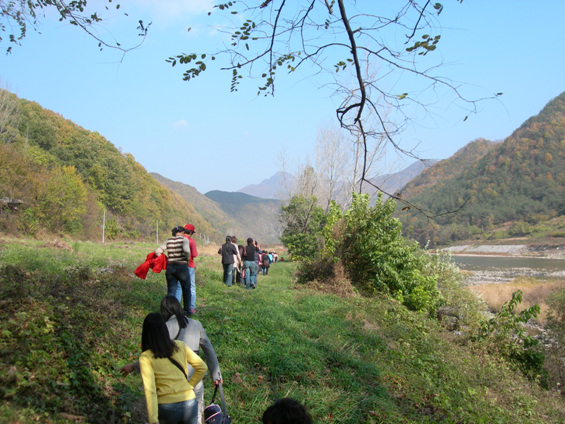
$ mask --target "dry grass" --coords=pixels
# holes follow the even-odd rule
[[[198,244],[198,240],[197,243],[197,248],[199,256],[218,256],[218,250],[220,246],[220,245],[215,244],[211,243],[212,244],[202,245]]]
[[[340,262],[334,264],[330,275],[321,280],[310,281],[304,286],[307,287],[312,288],[320,292],[334,294],[345,298],[358,296],[358,294],[348,278],[342,263]]]
[[[522,291],[523,295],[523,300],[518,309],[523,310],[535,304],[540,305],[541,313],[537,320],[539,323],[543,323],[547,314],[548,308],[545,301],[549,293],[559,290],[565,289],[565,281],[561,280],[540,281],[532,278],[520,277],[508,283],[502,284],[490,284],[471,286],[467,288],[473,292],[480,296],[489,306],[494,311],[499,311],[504,303],[508,301],[512,298],[512,293],[518,290]]]
[[[205,245],[201,244],[196,240],[199,255],[204,256],[209,256],[218,257],[218,250],[222,244],[220,243],[216,244],[212,243]],[[273,251],[278,252],[279,258],[286,256],[287,252],[286,248],[280,245],[261,245],[260,247],[265,250],[269,251]]]

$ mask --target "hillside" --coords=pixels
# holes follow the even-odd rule
[[[565,419],[565,402],[558,389],[563,379],[546,390],[497,357],[449,332],[440,323],[424,314],[412,312],[387,298],[342,297],[317,291],[315,287],[295,284],[293,262],[274,263],[268,276],[260,276],[257,290],[249,291],[237,286],[227,288],[221,282],[222,269],[216,254],[209,256],[204,252],[197,259],[197,319],[202,322],[216,352],[222,373],[227,406],[234,423],[258,423],[264,409],[279,397],[294,397],[305,404],[318,424],[419,424],[442,423],[561,424]],[[4,240],[0,255],[0,369],[0,423],[68,424],[72,423],[135,424],[148,422],[140,374],[123,377],[117,369],[139,358],[142,323],[147,313],[157,311],[164,292],[165,276],[150,272],[146,280],[132,278],[132,272],[151,247],[151,243],[81,243],[50,245],[35,240]],[[208,376],[204,382],[206,402],[212,398],[212,384]]]
[[[226,234],[241,234],[244,232],[241,226],[235,219],[224,212],[220,206],[214,201],[198,191],[192,186],[170,180],[157,173],[150,174],[160,183],[177,194],[188,203],[192,205],[197,213],[213,228],[216,235],[214,239],[219,240],[223,239]],[[202,222],[196,222],[195,225],[199,234],[199,238],[205,240],[209,237],[199,229]]]
[[[103,215],[106,220],[105,239],[154,239],[158,227],[160,235],[169,235],[173,226],[193,221],[197,223],[203,232],[215,234],[211,227],[195,210],[191,204],[160,184],[129,154],[120,152],[113,144],[98,133],[84,129],[54,112],[42,108],[39,104],[22,99],[2,89],[0,95],[4,106],[1,110],[0,143],[0,197],[3,201],[0,217],[0,229],[5,233],[36,235],[43,233],[66,234],[86,239],[101,240]]]
[[[422,173],[420,177],[409,183],[403,190],[403,197],[434,218],[432,222],[413,207],[399,214],[403,222],[405,233],[423,243],[430,241],[432,245],[441,245],[475,237],[488,237],[490,232],[501,226],[506,226],[506,235],[527,236],[529,226],[535,226],[565,214],[565,92],[552,101],[537,115],[529,119],[501,143],[495,144],[482,140],[476,141],[449,159],[440,162]]]
[[[469,143],[458,151],[448,159],[437,161],[430,166],[422,169],[422,172],[407,181],[400,187],[403,197],[409,199],[413,199],[424,192],[431,189],[432,187],[437,188],[442,186],[448,181],[465,171],[467,168],[471,167],[488,152],[495,147],[497,143],[484,139],[479,139]]]
[[[268,244],[279,243],[280,225],[278,218],[282,201],[274,199],[263,199],[243,193],[235,192],[226,192],[216,190],[204,194],[209,198],[218,204],[226,214],[236,220],[241,226],[243,230],[241,234],[242,240],[250,237],[264,244]],[[240,237],[239,233],[234,235]]]

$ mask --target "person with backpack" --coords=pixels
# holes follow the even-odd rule
[[[271,262],[269,254],[266,252],[264,252],[261,257],[263,275],[267,275],[270,265]]]
[[[171,340],[163,317],[157,313],[149,313],[143,322],[142,339],[142,353],[139,358],[139,365],[145,393],[149,423],[156,424],[174,423],[179,424],[197,424],[198,417],[197,400],[193,389],[202,379],[206,373],[207,367],[203,360],[183,342],[179,340]],[[188,377],[187,363],[191,365],[194,370],[192,376]]]
[[[236,247],[237,251],[238,252],[236,256],[234,256],[234,268],[232,276],[233,277],[232,284],[234,285],[239,281],[243,268],[243,264],[241,256],[241,252],[243,248],[243,246],[240,247],[237,243],[237,238],[235,235],[231,236],[231,240],[232,244]]]
[[[253,289],[257,287],[257,279],[258,267],[257,263],[255,259],[258,253],[258,248],[256,247],[252,238],[247,238],[247,246],[244,247],[242,256],[244,267],[244,277],[246,289]]]

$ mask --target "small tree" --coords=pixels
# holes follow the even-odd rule
[[[374,207],[369,207],[369,195],[354,194],[351,208],[345,214],[343,240],[342,238],[340,257],[354,282],[358,288],[368,293],[381,292],[388,294],[411,309],[434,312],[440,302],[441,297],[437,287],[437,276],[424,274],[428,259],[416,242],[405,239],[401,233],[402,227],[398,219],[392,217],[397,203],[391,199],[383,201],[380,193]]]
[[[299,260],[311,258],[317,255],[319,248],[326,217],[323,209],[316,204],[317,200],[315,196],[295,196],[291,198],[289,205],[281,207],[281,222],[284,228],[281,240],[295,260]]]
[[[401,225],[398,219],[392,217],[395,207],[395,201],[391,199],[383,202],[381,193],[375,206],[370,208],[368,195],[354,194],[351,206],[344,214],[335,202],[330,203],[329,211],[326,215],[322,208],[315,205],[316,198],[293,197],[289,206],[283,208],[283,223],[286,227],[281,239],[296,259],[304,260],[299,273],[299,279],[309,281],[335,277],[335,269],[345,269],[349,279],[358,290],[367,295],[372,295],[377,292],[384,293],[399,301],[409,308],[434,313],[441,302],[441,296],[437,286],[437,275],[430,271],[428,256],[421,250],[416,242],[404,239],[401,234]]]
[[[525,324],[539,315],[540,309],[539,305],[534,305],[517,313],[515,310],[522,301],[522,292],[518,290],[512,294],[512,299],[505,303],[500,310],[494,317],[483,321],[478,333],[474,336],[474,340],[485,344],[488,350],[500,353],[507,358],[516,363],[525,374],[531,377],[536,377],[543,373],[543,365],[545,358],[538,346],[540,342],[526,332]]]
[[[549,311],[547,317],[547,326],[560,343],[565,343],[565,290],[561,290],[556,292],[549,294],[546,300],[547,305],[549,306]]]
[[[259,81],[257,95],[274,95],[280,76],[301,74],[300,78],[311,76],[320,86],[332,88],[341,101],[336,113],[338,124],[351,134],[357,145],[359,165],[354,183],[360,192],[364,183],[374,186],[368,175],[375,149],[390,147],[401,154],[414,158],[419,158],[414,152],[402,148],[395,138],[416,116],[429,115],[429,107],[440,97],[449,97],[462,108],[464,116],[476,112],[477,100],[465,98],[459,84],[437,74],[437,67],[442,64],[442,56],[432,54],[441,41],[440,16],[444,6],[438,2],[411,0],[384,3],[376,1],[316,0],[262,0],[246,2],[229,1],[215,5],[215,9],[226,23],[215,27],[230,37],[228,42],[220,36],[217,49],[172,55],[167,61],[173,66],[179,65],[185,67],[183,77],[185,81],[193,80],[215,64],[231,76],[231,91],[237,91],[240,83],[246,77]]]

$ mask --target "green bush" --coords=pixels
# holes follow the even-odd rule
[[[525,325],[530,319],[534,319],[539,315],[540,307],[536,304],[518,313],[514,312],[516,308],[522,301],[522,292],[518,290],[512,294],[512,299],[504,304],[499,312],[492,318],[484,321],[473,339],[478,342],[484,343],[489,351],[498,353],[517,364],[520,369],[528,376],[532,378],[538,378],[544,375],[543,366],[545,358],[539,347],[539,341],[526,332]]]
[[[342,222],[344,226],[340,257],[354,282],[363,291],[369,293],[376,291],[384,292],[413,310],[427,311],[433,314],[439,304],[441,296],[437,288],[437,275],[424,273],[428,259],[416,242],[405,239],[401,234],[402,228],[400,221],[392,216],[397,205],[391,198],[383,202],[381,194],[372,208],[369,204],[369,196],[355,194],[351,205]]]
[[[339,262],[354,286],[362,293],[369,296],[379,293],[383,293],[400,302],[410,309],[434,314],[441,301],[441,296],[437,286],[437,275],[430,272],[428,255],[420,248],[417,242],[405,239],[402,235],[400,221],[392,216],[397,204],[391,199],[384,201],[380,195],[374,206],[370,207],[368,195],[354,194],[352,204],[344,214],[336,204],[332,203],[327,214],[312,203],[316,198],[293,197],[290,205],[283,209],[283,222],[286,226],[281,239],[293,254],[294,259],[299,258],[303,261],[299,271],[300,281],[334,278],[341,273],[333,266]]]
[[[552,332],[554,336],[558,339],[560,343],[565,343],[565,290],[559,290],[561,291],[554,292],[548,295],[546,302],[549,308],[547,316],[547,326]]]
[[[443,250],[428,256],[428,264],[424,271],[437,276],[437,285],[442,297],[440,307],[437,312],[438,319],[449,329],[462,331],[466,335],[475,334],[485,316],[487,305],[477,296],[474,293],[462,286],[464,277],[452,258],[449,250]]]
[[[294,260],[312,259],[318,255],[322,238],[322,231],[325,225],[326,216],[323,209],[316,205],[317,199],[313,196],[309,197],[305,196],[294,196],[290,201],[289,205],[281,207],[281,222],[283,223],[284,229],[280,238],[282,243],[287,247],[289,253]]]

